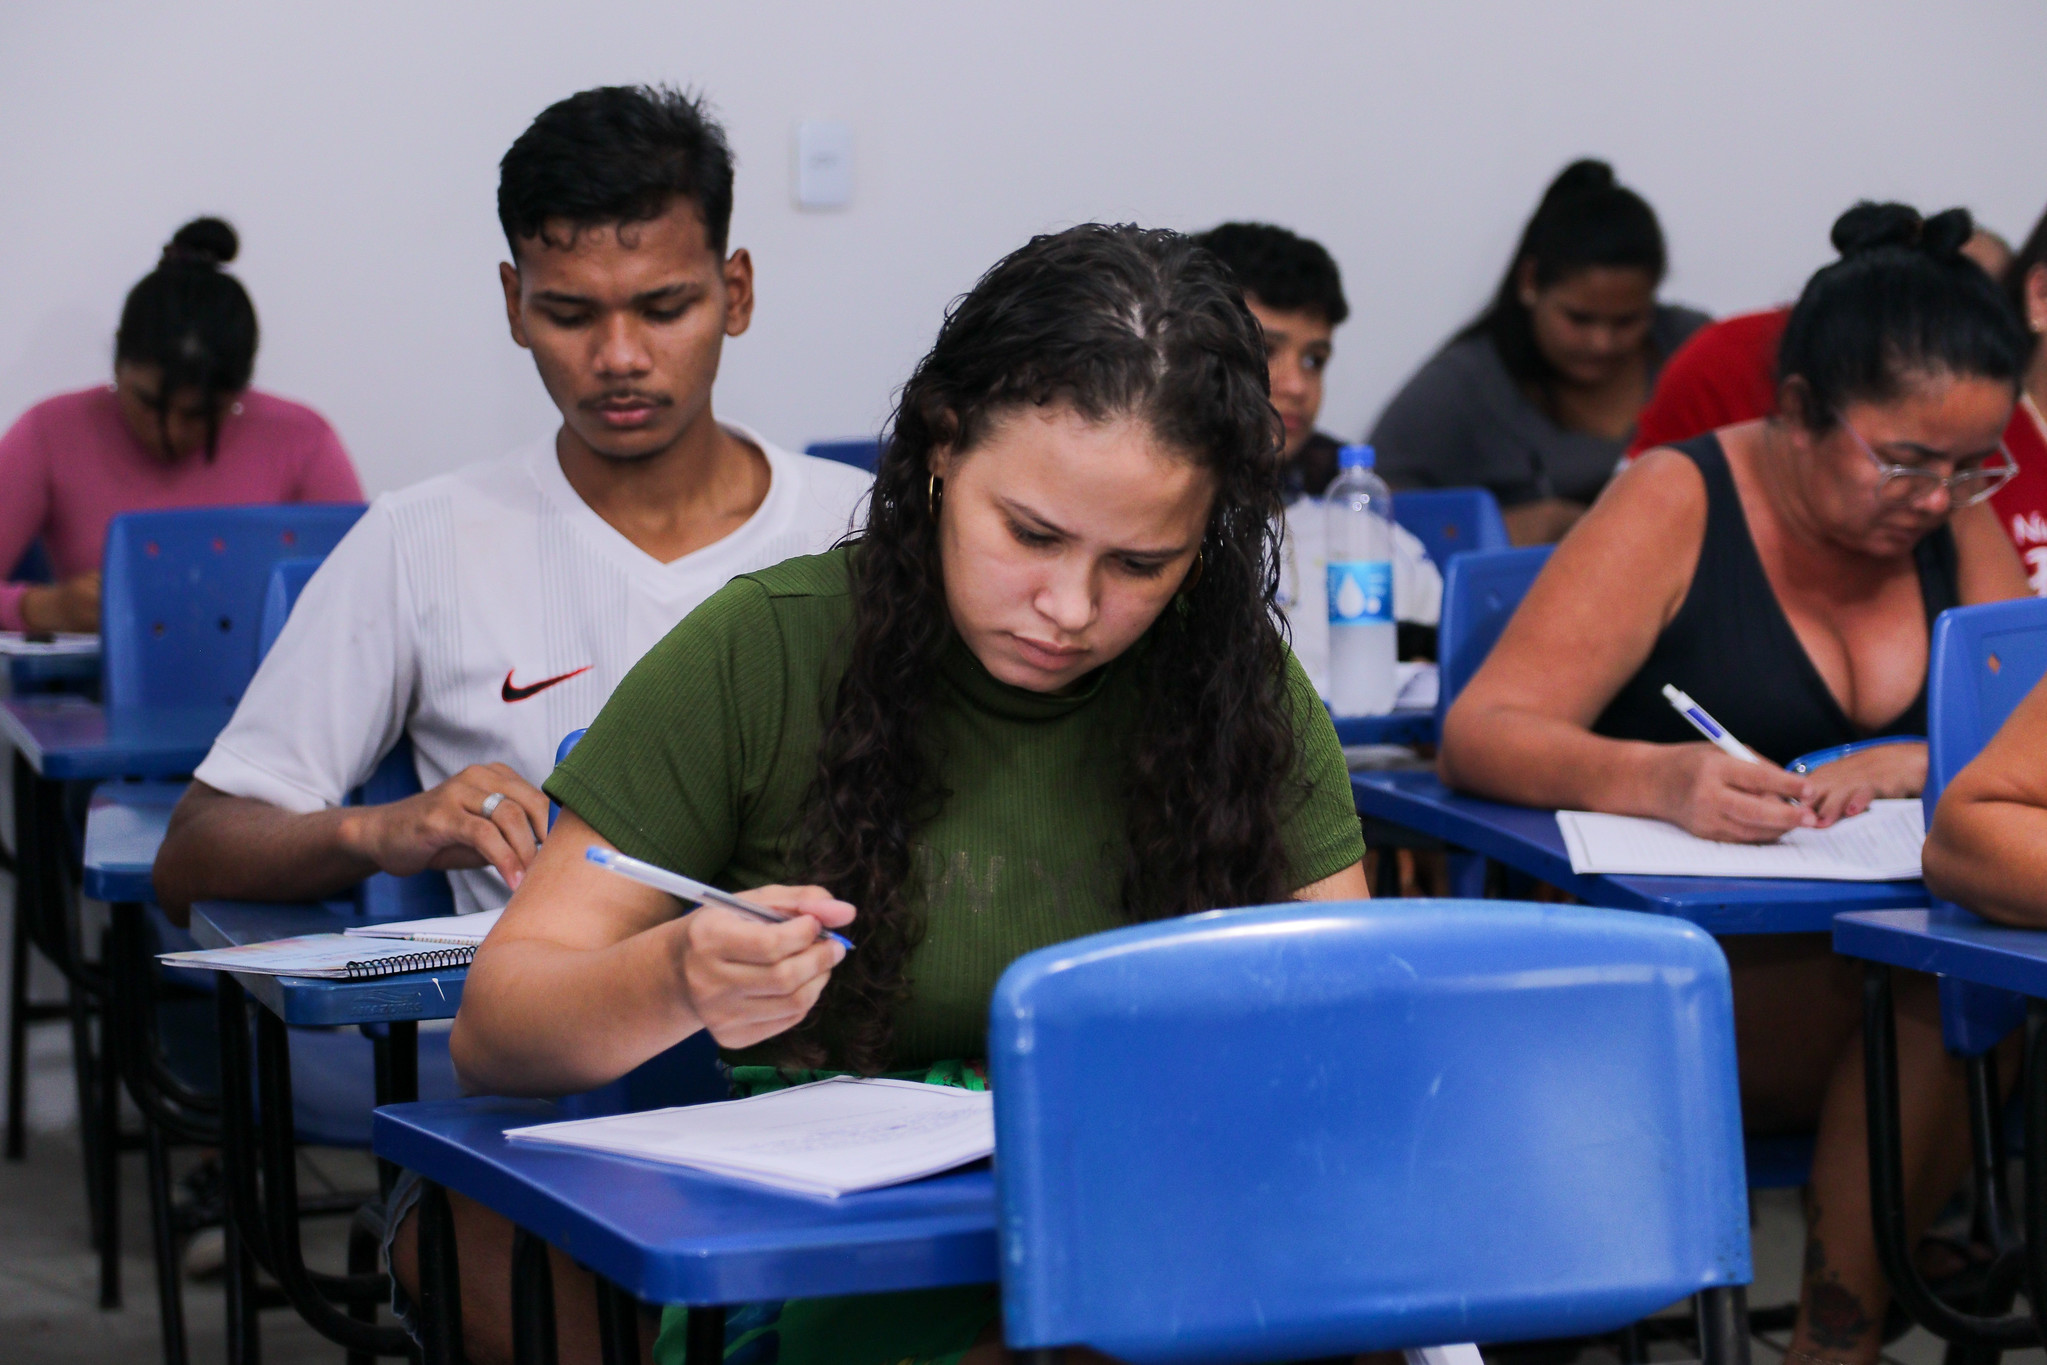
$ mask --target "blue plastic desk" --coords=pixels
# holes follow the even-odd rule
[[[56,655],[8,655],[8,679],[11,690],[16,696],[59,690],[73,690],[86,688],[97,682],[100,675],[100,658],[97,653]]]
[[[0,698],[0,737],[18,749],[39,776],[52,780],[171,777],[189,774],[201,762],[233,711],[227,704],[112,710],[85,698],[63,695]]]
[[[111,904],[153,901],[152,866],[164,838],[173,809],[187,787],[184,783],[139,782],[106,784],[94,791],[88,811],[83,852],[82,890],[88,896]]]
[[[1869,883],[1767,879],[1577,875],[1571,871],[1569,856],[1553,811],[1502,804],[1453,793],[1430,773],[1368,772],[1351,776],[1357,811],[1493,859],[1598,906],[1674,915],[1715,934],[1822,932],[1832,929],[1835,915],[1849,911],[1925,906],[1927,896],[1921,881]]]
[[[305,1268],[294,1217],[279,1211],[297,1207],[288,1026],[388,1025],[366,1029],[376,1049],[377,1102],[414,1101],[418,1092],[417,1021],[453,1017],[461,1000],[465,968],[354,982],[225,972],[218,983],[223,1166],[227,1174],[228,1200],[239,1242],[230,1246],[227,1305],[229,1340],[251,1346],[255,1339],[253,1303],[254,1262],[271,1271],[302,1318],[325,1336],[351,1350],[396,1354],[404,1341],[402,1329],[350,1320]],[[219,947],[343,929],[370,921],[351,904],[203,902],[192,907],[191,931],[202,947]],[[258,1001],[252,1056],[245,999]],[[381,1179],[387,1193],[396,1168],[385,1167]]]
[[[1334,722],[1340,742],[1345,746],[1375,744],[1410,745],[1434,744],[1437,740],[1437,720],[1434,708],[1398,709],[1383,716],[1335,718]]]
[[[607,1285],[642,1301],[710,1309],[762,1300],[892,1291],[994,1282],[999,1278],[996,1199],[991,1173],[985,1166],[888,1189],[827,1200],[628,1158],[512,1144],[502,1130],[556,1117],[555,1106],[539,1101],[472,1099],[391,1106],[376,1111],[373,1141],[378,1157],[415,1169],[433,1183],[477,1200],[590,1269]],[[722,1313],[705,1313],[713,1340],[722,1335]],[[700,1341],[692,1340],[689,1360],[715,1358]],[[434,1276],[422,1253],[422,1280]]]
[[[2014,991],[2038,999],[2047,999],[2047,932],[1998,926],[1959,909],[1947,908],[1870,911],[1839,914],[1833,923],[1834,947],[1839,954]]]
[[[294,1026],[335,1026],[453,1018],[460,1004],[466,968],[353,981],[237,973],[228,974],[251,997],[286,1024]],[[202,902],[192,908],[191,932],[202,947],[221,947],[315,933],[334,932],[372,922],[344,902],[325,904]]]

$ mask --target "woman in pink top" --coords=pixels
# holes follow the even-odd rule
[[[50,398],[27,411],[0,439],[0,571],[17,563],[40,536],[56,573],[54,585],[0,582],[0,630],[97,631],[99,624],[99,571],[107,523],[116,514],[137,510],[229,504],[362,501],[360,482],[332,427],[307,407],[248,388],[258,339],[255,312],[243,285],[219,268],[237,255],[234,229],[220,219],[200,218],[178,229],[157,267],[128,294],[117,333],[114,384]]]

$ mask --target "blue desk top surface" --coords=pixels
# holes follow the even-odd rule
[[[186,789],[185,783],[137,782],[104,784],[94,791],[87,813],[84,838],[82,891],[88,896],[105,902],[144,902],[154,898],[151,874],[156,854],[163,841],[173,808]]]
[[[1950,977],[2047,999],[2047,931],[2001,926],[1949,905],[1928,909],[1868,911],[1841,914],[1834,922],[1834,947],[1840,954]]]
[[[234,973],[235,980],[257,1001],[292,1026],[326,1026],[452,1018],[460,1004],[467,969],[457,968],[356,981]],[[202,902],[192,908],[191,933],[202,947],[219,947],[334,931],[371,922],[345,902],[321,904],[288,903]],[[422,943],[423,951],[437,946]]]
[[[66,694],[0,698],[0,737],[15,746],[42,777],[57,780],[122,777],[150,778],[186,775],[199,765],[233,711],[227,704],[113,711],[87,699]]]
[[[1716,934],[1826,932],[1842,911],[1923,907],[1928,897],[1920,881],[1873,883],[1805,880],[1575,875],[1553,811],[1508,805],[1456,794],[1430,773],[1368,772],[1351,776],[1357,810],[1494,859],[1595,905],[1674,915]]]
[[[8,655],[8,681],[15,694],[43,692],[55,687],[74,688],[95,682],[100,677],[100,655],[93,653],[40,655]]]
[[[469,1099],[386,1106],[374,1115],[375,1152],[489,1206],[648,1302],[711,1305],[993,1282],[999,1278],[994,1180],[985,1166],[886,1189],[828,1200],[622,1157],[509,1143],[502,1130],[556,1118],[554,1106],[540,1101]]]

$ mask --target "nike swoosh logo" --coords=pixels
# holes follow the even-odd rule
[[[587,666],[524,686],[515,686],[512,679],[515,669],[508,671],[501,688],[501,699],[508,703],[523,701],[551,687],[589,671],[595,666]]]

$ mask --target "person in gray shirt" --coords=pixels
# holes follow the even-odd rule
[[[1665,243],[1654,211],[1601,161],[1583,160],[1566,167],[1549,187],[1525,231],[1492,303],[1407,381],[1382,412],[1370,434],[1382,474],[1394,488],[1483,486],[1496,494],[1516,544],[1548,543],[1560,539],[1613,475],[1664,359],[1709,318],[1701,312],[1656,301],[1666,266]]]

